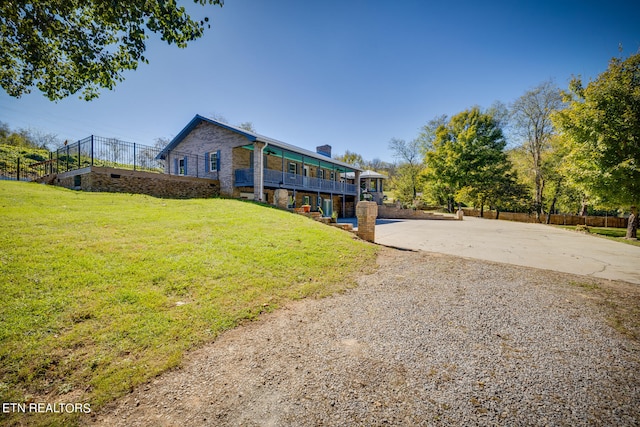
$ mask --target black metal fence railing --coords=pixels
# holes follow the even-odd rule
[[[0,180],[8,180],[31,181],[46,175],[44,166],[42,161],[35,161],[32,159],[24,157],[17,157],[19,158],[5,159],[0,159]]]
[[[51,153],[49,173],[60,173],[84,168],[90,166],[95,166],[163,173],[165,169],[165,162],[157,157],[161,150],[157,148],[135,143],[127,142],[112,138],[107,138],[96,136],[91,136],[67,145]]]
[[[206,169],[205,157],[177,151],[163,152],[161,148],[92,135],[76,142],[67,145],[49,153],[48,158],[37,160],[22,158],[0,161],[0,179],[6,179],[26,181],[34,180],[50,174],[57,174],[92,166],[170,174],[197,177],[203,176]]]
[[[198,177],[204,168],[205,157],[176,151],[163,152],[161,148],[148,146],[136,143],[127,142],[112,138],[106,138],[93,135],[61,148],[51,153],[50,173],[60,173],[92,166],[107,167],[132,170]]]

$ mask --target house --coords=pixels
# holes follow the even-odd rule
[[[275,189],[288,189],[291,208],[309,204],[313,211],[330,201],[332,210],[342,217],[355,216],[355,205],[360,197],[359,176],[362,170],[354,166],[331,158],[331,145],[321,146],[314,152],[215,120],[197,114],[157,156],[165,161],[165,172],[174,175],[188,175],[219,180],[221,196],[251,199],[273,204]]]

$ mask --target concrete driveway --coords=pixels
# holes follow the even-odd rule
[[[630,245],[541,224],[533,224],[465,217],[464,221],[428,220],[378,220],[376,228],[376,243],[401,248],[441,253],[589,276],[608,279],[619,280],[640,284],[640,247]]]

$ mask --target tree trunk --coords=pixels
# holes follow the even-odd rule
[[[557,181],[551,206],[550,207],[547,214],[546,219],[546,225],[550,224],[550,217],[555,211],[555,205],[559,196],[562,182],[562,178],[561,178],[557,180]]]
[[[540,223],[544,212],[543,202],[544,180],[540,169],[540,165],[536,163],[535,178],[535,192],[536,190],[535,198],[536,220]]]
[[[547,213],[546,218],[546,223],[547,225],[550,224],[550,218],[551,214],[555,211],[555,205],[557,201],[557,191],[552,201],[552,203]]]
[[[481,204],[480,210],[480,214],[479,217],[482,218],[483,218],[484,214],[484,204]]]
[[[628,224],[625,239],[637,239],[637,231],[639,220],[637,207],[633,206],[631,209],[631,214],[628,220]]]
[[[584,200],[583,199],[580,211],[579,216],[587,216],[587,210],[588,206],[586,201]]]

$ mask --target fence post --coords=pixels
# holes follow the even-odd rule
[[[17,160],[16,178],[16,181],[20,181],[20,157],[18,157]]]
[[[91,135],[91,166],[94,166],[94,135]]]
[[[67,145],[66,148],[66,172],[70,171],[69,170],[69,145]]]
[[[136,144],[134,141],[133,146],[133,170],[136,171]]]
[[[80,169],[81,165],[81,141],[78,141],[78,158],[77,169]]]

